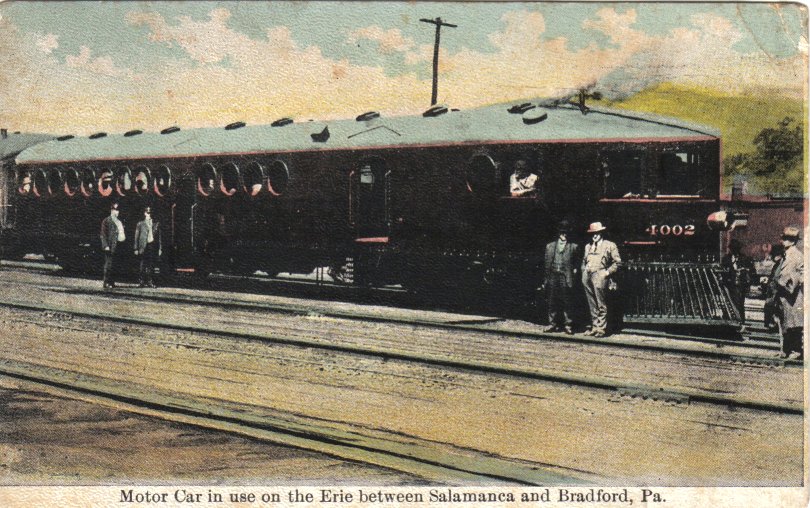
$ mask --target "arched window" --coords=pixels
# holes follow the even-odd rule
[[[466,173],[466,185],[469,192],[481,195],[488,195],[495,192],[497,183],[497,163],[488,155],[484,154],[480,154],[472,157],[467,166]]]
[[[20,171],[17,175],[17,192],[21,195],[29,195],[32,191],[32,177],[30,171]]]
[[[155,171],[153,179],[153,189],[156,195],[160,197],[164,197],[168,195],[172,187],[172,182],[171,171],[169,167],[165,165],[161,165]]]
[[[95,171],[91,168],[84,168],[81,173],[81,177],[80,190],[83,196],[87,197],[91,197],[96,189],[97,175]]]
[[[140,166],[135,169],[134,174],[134,189],[137,195],[144,195],[148,194],[150,188],[151,178],[150,172],[148,168],[144,166]]]
[[[106,197],[110,196],[113,192],[114,188],[114,172],[110,169],[103,169],[98,178],[98,190],[100,195]]]
[[[64,186],[64,180],[62,171],[59,169],[51,169],[48,173],[48,194],[52,196],[53,195],[59,192],[61,192]]]
[[[238,190],[240,186],[240,172],[238,166],[233,162],[225,164],[221,169],[219,182],[220,186],[220,191],[227,196],[233,196]]]
[[[63,188],[66,195],[71,197],[76,195],[80,191],[81,183],[80,177],[78,171],[74,168],[71,167],[64,170],[63,177],[64,183]]]
[[[40,197],[45,197],[49,195],[49,187],[48,176],[46,172],[42,169],[36,169],[33,174],[33,187],[32,189],[35,196]]]
[[[117,169],[115,181],[115,187],[116,193],[120,196],[124,196],[133,191],[133,182],[132,173],[129,167],[124,166]]]
[[[243,188],[244,192],[251,196],[256,196],[261,192],[266,178],[264,167],[255,161],[248,164],[245,169],[243,177]]]
[[[267,188],[270,193],[275,196],[281,196],[286,193],[289,181],[289,171],[287,166],[284,162],[277,160],[270,164],[268,169],[267,184]]]
[[[206,163],[196,171],[197,183],[197,191],[199,195],[207,197],[213,193],[216,187],[217,175],[216,169],[212,164]]]

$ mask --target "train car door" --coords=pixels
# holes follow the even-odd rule
[[[357,240],[371,240],[386,241],[389,235],[390,223],[389,219],[390,197],[390,171],[386,166],[385,161],[379,158],[373,158],[362,161],[351,175],[352,180],[352,188],[356,190],[356,195],[352,201],[352,216],[355,229],[355,235]]]

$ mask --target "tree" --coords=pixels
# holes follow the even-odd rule
[[[804,169],[803,150],[803,130],[801,125],[792,126],[794,119],[786,116],[776,128],[766,128],[759,132],[753,141],[756,150],[752,153],[738,154],[725,160],[724,174],[731,180],[736,175],[747,175],[756,189],[767,194],[801,194],[803,190]]]

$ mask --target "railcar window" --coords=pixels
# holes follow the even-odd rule
[[[39,169],[34,172],[33,183],[33,187],[32,189],[35,196],[40,197],[47,196],[49,191],[48,190],[48,180],[46,172],[41,169]]]
[[[604,197],[609,198],[626,198],[639,197],[642,193],[642,174],[644,167],[644,152],[638,151],[616,151],[602,154],[601,163],[604,179]]]
[[[98,190],[100,195],[106,197],[111,195],[113,191],[113,186],[114,174],[112,170],[103,170],[99,176],[98,181]]]
[[[90,168],[86,168],[82,170],[81,179],[80,190],[82,194],[86,197],[92,196],[96,186],[96,182],[97,178],[94,170]]]
[[[493,159],[487,155],[476,155],[469,162],[466,173],[466,185],[469,192],[479,194],[488,194],[494,192],[497,180],[497,165]]]
[[[227,196],[231,196],[236,193],[240,185],[240,175],[238,166],[234,163],[228,163],[221,169],[220,180],[220,191]]]
[[[117,170],[116,182],[115,185],[116,191],[120,196],[124,196],[128,193],[132,191],[133,187],[133,183],[132,174],[131,170],[127,167],[122,167]]]
[[[150,172],[148,168],[143,166],[141,166],[135,169],[134,187],[136,194],[143,195],[148,193],[150,185]]]
[[[23,171],[18,174],[18,193],[22,195],[27,195],[31,193],[32,187],[32,180],[31,175],[28,171]]]
[[[169,166],[161,165],[155,172],[153,183],[153,189],[156,195],[163,197],[167,195],[171,189],[172,183],[171,172]]]
[[[58,169],[53,169],[49,172],[48,193],[50,196],[62,190],[64,184],[62,171]]]
[[[64,173],[64,190],[65,194],[72,197],[78,193],[80,189],[81,183],[78,171],[74,168],[67,168]]]
[[[658,181],[657,196],[670,196],[674,195],[693,196],[698,196],[703,194],[705,190],[705,180],[704,161],[699,153],[686,151],[661,153],[659,160],[660,175]]]
[[[253,161],[246,168],[243,177],[244,191],[251,196],[257,196],[262,190],[265,178],[265,168],[257,162]]]
[[[289,171],[287,165],[281,161],[275,161],[268,167],[267,188],[270,193],[275,196],[280,196],[286,193],[289,181]]]
[[[217,179],[217,172],[215,168],[212,164],[204,164],[197,172],[197,190],[200,195],[205,196],[210,196],[213,191],[214,191]]]

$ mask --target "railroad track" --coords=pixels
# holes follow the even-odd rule
[[[464,482],[502,482],[532,484],[573,483],[592,480],[593,473],[517,461],[467,450],[439,451],[431,444],[414,439],[392,440],[328,425],[321,421],[252,414],[222,401],[190,400],[170,392],[107,381],[65,369],[4,359],[0,363],[0,369],[4,374],[69,390],[135,411],[213,428],[217,428],[395,469],[428,478]],[[734,411],[741,409],[793,417],[804,414],[801,402],[741,396],[725,392],[722,388],[686,389],[652,383],[622,382],[605,376],[506,363],[500,358],[485,360],[448,355],[439,348],[423,351],[391,348],[389,344],[352,342],[336,332],[329,338],[303,337],[282,322],[271,330],[246,331],[231,323],[213,327],[210,321],[194,322],[155,318],[162,303],[138,296],[146,291],[125,290],[137,305],[114,305],[118,312],[102,312],[97,309],[108,305],[86,305],[91,299],[99,303],[117,301],[122,294],[97,291],[73,291],[58,304],[10,299],[8,290],[0,306],[16,309],[13,320],[37,322],[41,316],[56,318],[47,325],[59,329],[93,333],[104,326],[122,329],[127,325],[155,330],[160,334],[175,332],[192,336],[211,335],[234,339],[212,354],[219,355],[231,352],[229,344],[259,343],[291,346],[336,353],[435,366],[489,375],[503,376],[575,386],[612,393],[616,401],[661,403],[672,406],[711,405]],[[768,375],[801,377],[797,362],[765,363],[752,361],[736,364],[747,384],[758,385],[754,377],[764,372]],[[504,337],[500,331],[477,330],[473,333],[494,340],[518,342],[518,337]],[[119,315],[122,309],[136,308],[154,305],[141,315]],[[323,316],[297,309],[283,314],[319,319]],[[248,307],[228,307],[229,315],[248,310],[254,317],[262,314]],[[192,302],[198,312],[211,312],[213,303]],[[523,345],[537,346],[543,342],[523,337]],[[178,301],[177,306],[192,307],[190,303]],[[87,321],[84,325],[77,324],[76,317]],[[392,327],[402,324],[382,321]],[[588,341],[590,347],[604,345]],[[466,340],[474,334],[467,329]],[[197,348],[194,343],[182,347]],[[766,386],[761,393],[770,394]],[[422,329],[432,328],[420,323]]]
[[[608,347],[621,347],[664,352],[676,352],[686,355],[724,358],[733,363],[749,363],[802,366],[802,361],[778,358],[776,354],[779,350],[779,337],[763,329],[755,331],[748,330],[742,340],[733,340],[659,330],[625,327],[621,333],[607,338],[595,338],[577,334],[573,336],[561,333],[547,333],[534,326],[509,327],[496,325],[508,320],[480,315],[469,319],[460,316],[453,321],[397,315],[391,313],[369,312],[356,309],[338,310],[311,302],[305,304],[293,303],[278,303],[241,300],[231,297],[204,296],[176,291],[169,293],[163,291],[143,290],[131,287],[121,287],[112,292],[89,289],[64,289],[67,293],[91,295],[103,294],[108,298],[152,301],[179,304],[193,303],[219,309],[235,309],[296,315],[318,315],[332,318],[443,329],[470,332],[498,333],[504,336],[540,339],[571,343],[599,344]],[[729,347],[746,351],[737,353],[729,352]],[[661,339],[657,341],[648,340],[651,338]]]
[[[578,372],[562,373],[552,368],[542,368],[531,364],[517,365],[485,355],[477,359],[450,354],[440,348],[425,351],[374,341],[357,341],[347,335],[338,338],[333,331],[330,337],[313,336],[309,330],[302,334],[299,329],[274,325],[271,329],[251,332],[229,324],[159,319],[158,313],[122,315],[121,305],[114,311],[102,311],[96,306],[36,303],[6,298],[0,301],[0,306],[36,312],[71,315],[107,322],[116,322],[182,332],[217,335],[236,339],[266,342],[405,361],[480,372],[542,380],[607,390],[645,399],[685,402],[689,401],[802,415],[803,408],[801,403],[776,403],[728,394],[710,389],[681,388],[677,389],[665,388],[655,384],[621,382],[614,378]],[[744,355],[734,355],[703,350],[687,350],[658,345],[654,346],[597,339],[577,340],[566,335],[552,336],[546,334],[546,338],[564,343],[577,342],[582,345],[613,349],[637,349],[672,355],[710,358],[715,363],[713,368],[722,368],[722,364],[756,368],[787,368],[799,375],[803,364],[799,361]],[[503,342],[505,338],[525,336],[525,333],[487,330],[467,325],[440,326],[435,323],[418,323],[408,320],[398,324],[446,328],[477,333],[479,342],[498,341]],[[282,312],[297,316],[325,317],[310,310],[283,308]],[[231,309],[237,307],[255,312],[257,308],[251,305],[229,304],[220,308]],[[87,296],[108,298],[109,292],[83,292]],[[210,307],[212,303],[185,301],[196,306]],[[140,301],[165,301],[160,298],[141,298]],[[351,320],[366,320],[353,314]],[[394,323],[389,319],[382,319],[383,323]],[[341,320],[347,317],[335,313]],[[138,304],[126,307],[139,308]],[[169,299],[176,303],[180,299]]]

